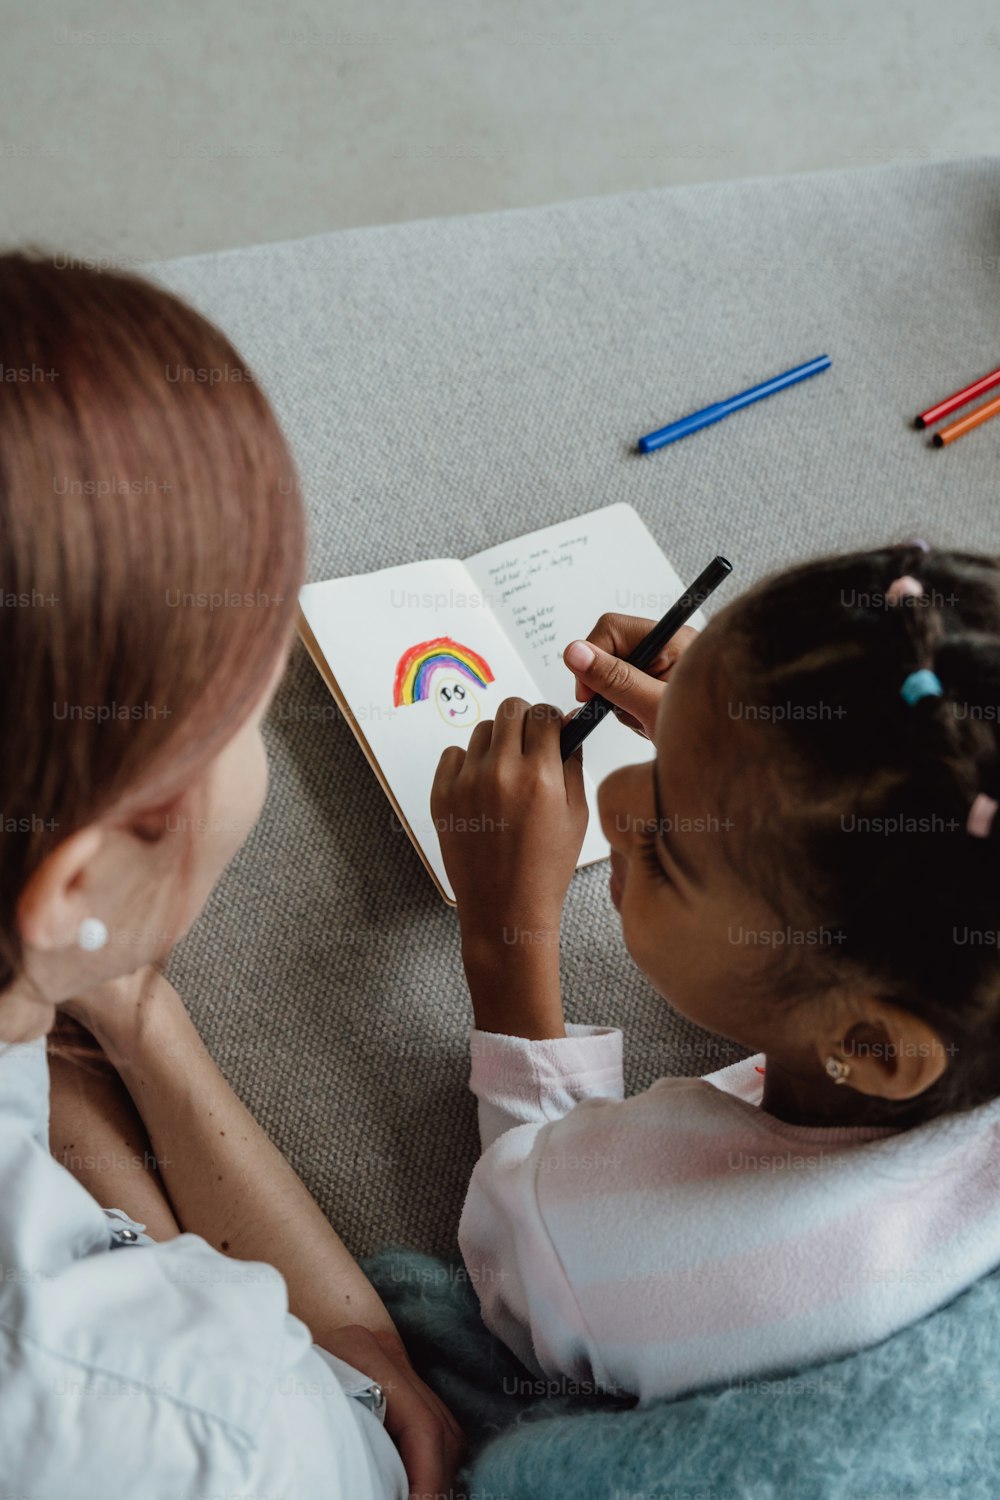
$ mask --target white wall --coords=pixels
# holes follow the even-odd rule
[[[1000,151],[1000,8],[970,0],[827,0],[764,0],[752,5],[730,0],[493,0],[340,0],[326,7],[297,0],[269,7],[256,0],[166,0],[163,5],[0,0],[0,238],[6,244],[28,241],[125,262],[303,235],[336,227],[523,205],[675,182],[989,153]]]

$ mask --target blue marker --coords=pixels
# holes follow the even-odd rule
[[[823,355],[721,402],[716,403],[640,438],[637,445],[640,452],[648,453],[720,420],[739,409],[829,368],[831,364],[829,356]]]

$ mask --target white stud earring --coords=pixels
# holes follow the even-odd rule
[[[108,933],[107,927],[98,917],[88,917],[81,921],[78,932],[78,946],[85,951],[95,951],[101,949],[107,941]]]
[[[828,1073],[838,1085],[845,1082],[850,1072],[850,1065],[832,1054],[827,1057],[825,1066]]]

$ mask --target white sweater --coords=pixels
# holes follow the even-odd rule
[[[460,1246],[487,1324],[532,1371],[569,1390],[603,1389],[648,1400],[726,1381],[781,1374],[873,1344],[941,1305],[1000,1262],[1000,1099],[917,1127],[799,1127],[761,1110],[763,1054],[699,1078],[664,1078],[640,1095],[623,1100],[622,1035],[616,1029],[569,1025],[566,1038],[538,1042],[472,1030],[471,1086],[478,1099],[483,1155],[474,1169],[460,1225]]]

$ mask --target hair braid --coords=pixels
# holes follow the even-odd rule
[[[766,977],[774,990],[792,999],[807,987],[858,981],[931,1023],[958,1051],[942,1077],[927,1093],[928,1114],[971,1105],[1000,1092],[1000,922],[1000,833],[975,838],[968,830],[969,811],[979,792],[1000,800],[1000,566],[989,556],[927,549],[913,544],[819,559],[763,580],[718,616],[723,679],[731,690],[736,684],[761,721],[752,736],[743,732],[732,783],[749,807],[727,849],[732,862],[790,922],[841,931],[839,946],[787,954]],[[922,668],[935,674],[942,689],[908,704],[900,692],[906,677]],[[895,580],[914,577],[923,592],[888,596]]]

